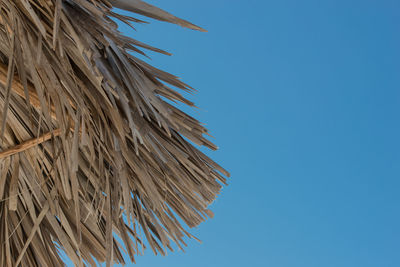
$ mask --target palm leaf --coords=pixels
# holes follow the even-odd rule
[[[115,12],[114,7],[159,20],[173,23],[196,30],[201,28],[140,0],[0,0],[0,92],[1,126],[0,147],[0,266],[63,266],[60,249],[78,266],[96,266],[98,262],[125,263],[124,253],[133,261],[135,256],[141,253],[147,243],[155,253],[163,254],[175,244],[180,248],[185,247],[184,237],[192,237],[183,224],[193,228],[213,214],[207,208],[216,197],[229,174],[221,167],[197,149],[192,143],[216,149],[215,145],[204,137],[208,131],[200,122],[171,105],[170,101],[194,105],[173,88],[186,91],[193,90],[176,77],[152,66],[134,56],[143,49],[164,52],[121,34],[113,18],[129,23],[136,23],[141,21]]]

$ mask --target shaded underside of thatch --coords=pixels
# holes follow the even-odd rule
[[[145,238],[154,252],[164,254],[174,242],[180,247],[185,245],[183,237],[191,237],[181,222],[192,228],[213,215],[207,208],[217,195],[229,174],[195,147],[192,143],[216,149],[215,145],[202,136],[208,132],[200,122],[174,107],[170,102],[181,102],[193,106],[178,91],[192,89],[174,76],[149,65],[135,56],[143,49],[164,52],[119,33],[114,18],[129,24],[143,22],[137,19],[119,14],[112,7],[117,7],[145,16],[198,30],[202,29],[139,0],[0,0],[0,178],[0,266],[64,266],[59,254],[59,248],[77,265],[89,265],[96,266],[96,262],[125,263],[123,253],[132,259],[143,250]]]

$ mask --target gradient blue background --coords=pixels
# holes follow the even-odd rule
[[[188,97],[201,108],[190,112],[207,125],[220,149],[216,153],[206,152],[233,173],[229,183],[212,207],[217,216],[192,231],[204,242],[190,241],[186,252],[175,252],[166,257],[156,256],[148,249],[143,257],[137,257],[137,266],[212,267],[216,266],[289,267],[400,267],[400,127],[399,123],[400,105],[400,1],[301,0],[247,0],[188,0],[148,1],[208,29],[209,33],[201,33],[154,21],[149,25],[138,26],[137,33],[124,26],[120,29],[128,35],[173,53],[173,57],[150,53],[152,64],[179,76],[200,92]]]

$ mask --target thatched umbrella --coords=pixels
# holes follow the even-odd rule
[[[190,143],[216,149],[215,145],[202,136],[208,132],[203,125],[169,103],[177,101],[194,106],[171,86],[189,92],[191,88],[174,76],[158,69],[135,57],[143,49],[167,53],[121,34],[112,18],[130,24],[142,21],[117,13],[112,7],[124,9],[141,15],[198,30],[203,29],[139,0],[0,0],[0,217],[0,266],[64,266],[59,254],[61,248],[76,266],[87,265],[96,266],[97,262],[125,263],[122,250],[134,261],[134,256],[141,253],[145,245],[144,238],[154,252],[164,254],[175,242],[179,248],[185,245],[183,237],[192,237],[185,229],[183,223],[190,227],[196,226],[213,214],[206,208],[215,198],[229,174]]]

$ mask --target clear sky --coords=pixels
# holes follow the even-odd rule
[[[180,77],[199,91],[189,97],[201,108],[190,112],[207,125],[220,148],[219,152],[206,152],[232,173],[229,184],[211,207],[217,216],[191,231],[204,242],[190,241],[186,252],[174,252],[166,257],[156,256],[148,249],[143,257],[137,257],[137,266],[156,267],[240,267],[396,267],[400,266],[400,34],[400,2],[396,0],[313,0],[200,0],[148,1],[207,29],[209,33],[201,33],[154,21],[150,25],[139,26],[135,32],[124,27],[120,28],[128,35],[173,53],[172,57],[150,53],[151,63]]]

